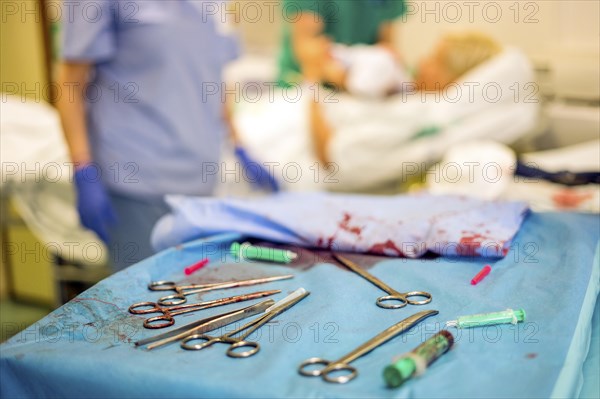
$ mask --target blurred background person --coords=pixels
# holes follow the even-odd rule
[[[348,46],[359,45],[378,46],[370,54],[363,58],[383,58],[382,64],[389,63],[388,55],[393,61],[396,57],[394,21],[406,12],[404,0],[355,0],[351,1],[339,0],[284,0],[283,9],[295,14],[288,15],[284,24],[282,42],[279,59],[279,84],[285,86],[292,83],[311,82],[318,82],[331,84],[341,89],[348,89],[348,72],[354,53]],[[375,69],[378,62],[370,65]]]
[[[63,61],[59,68],[58,77],[61,88],[71,84],[75,89],[74,99],[63,95],[57,103],[75,172],[74,179],[77,195],[77,208],[83,225],[92,230],[107,244],[116,271],[154,254],[148,239],[154,223],[169,210],[163,198],[166,194],[211,195],[219,177],[219,173],[207,173],[207,168],[218,166],[222,143],[228,132],[221,92],[216,95],[207,95],[207,84],[223,89],[222,70],[225,64],[236,57],[238,50],[234,36],[223,33],[221,14],[207,15],[204,2],[190,1],[156,2],[152,1],[122,2],[103,1],[94,3],[101,7],[98,19],[92,20],[79,11],[68,15],[63,21],[64,30]],[[243,165],[252,162],[244,150],[238,146],[236,153]],[[135,13],[128,12],[133,6]]]

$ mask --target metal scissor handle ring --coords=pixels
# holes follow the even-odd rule
[[[377,298],[376,305],[382,308],[387,309],[397,309],[405,307],[409,302],[405,296],[391,295],[383,296]],[[385,303],[387,302],[394,302],[392,303]]]
[[[314,357],[308,359],[301,363],[298,369],[299,373],[304,376],[321,376],[323,371],[328,367],[331,362],[327,360],[318,357]],[[319,364],[325,366],[319,369],[307,370],[306,367],[312,365],[316,365],[314,364]]]
[[[260,346],[257,342],[245,341],[242,340],[234,343],[229,347],[226,353],[228,357],[239,358],[244,358],[249,357],[255,354],[260,350]],[[249,347],[250,349],[243,351],[236,351],[236,349],[245,347]]]
[[[350,365],[345,363],[336,363],[326,368],[322,373],[322,378],[327,382],[343,384],[348,382],[355,378],[358,374],[357,369]],[[333,377],[328,374],[338,371],[342,371],[341,370],[350,372],[349,374],[345,374]]]
[[[160,310],[155,302],[140,302],[140,303],[136,303],[131,305],[128,310],[130,314],[145,314],[159,312]],[[150,307],[147,309],[137,309],[144,307]]]
[[[177,293],[178,294],[174,294],[163,297],[158,300],[158,304],[162,306],[175,306],[183,304],[187,302],[187,298],[183,294]]]
[[[215,342],[215,339],[209,336],[202,334],[193,334],[183,339],[180,346],[186,350],[200,350],[211,345]],[[196,344],[189,344],[190,341],[195,341],[200,340],[204,342]]]
[[[144,321],[144,327],[150,329],[158,329],[167,327],[172,326],[175,322],[174,318],[170,316],[164,314],[158,316],[150,317]],[[163,323],[155,323],[161,321]]]
[[[323,372],[331,363],[329,360],[322,359],[319,357],[312,357],[303,361],[298,368],[298,372],[303,375],[307,377],[319,377]],[[306,367],[314,364],[321,364],[324,366],[319,369],[308,370]]]
[[[430,293],[422,291],[412,291],[404,294],[407,302],[412,305],[423,305],[428,303],[432,301],[432,297]],[[410,297],[422,297],[426,299],[418,300],[411,300]]]
[[[154,291],[161,291],[176,290],[177,287],[175,282],[169,281],[154,281],[156,282],[152,282],[148,285],[148,289]]]

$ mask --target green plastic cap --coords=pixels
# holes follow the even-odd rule
[[[526,316],[526,314],[524,310],[522,309],[517,309],[519,310],[514,310],[515,317],[517,318],[518,322],[522,322],[525,320]]]
[[[389,365],[384,368],[383,375],[385,382],[389,388],[397,388],[403,384],[404,380],[400,371],[393,365]]]
[[[383,376],[386,383],[390,388],[395,388],[399,387],[412,376],[416,368],[413,360],[409,358],[403,358],[393,364],[386,366],[383,373]]]

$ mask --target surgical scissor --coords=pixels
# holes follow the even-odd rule
[[[178,328],[173,329],[167,332],[135,342],[135,347],[145,346],[148,351],[170,343],[179,340],[196,333],[205,333],[254,315],[262,313],[275,304],[275,300],[269,299],[259,303],[240,309],[213,316],[193,322]]]
[[[348,259],[340,255],[333,253],[334,258],[343,265],[352,271],[358,274],[370,282],[389,294],[389,295],[379,297],[376,301],[377,306],[387,309],[396,309],[404,307],[408,304],[413,305],[422,305],[431,302],[432,298],[430,293],[422,291],[413,291],[401,293],[392,288],[379,279],[375,277],[361,268],[355,263]],[[417,301],[409,299],[411,297],[416,297],[424,297],[425,299]],[[401,302],[394,304],[386,304],[387,301]]]
[[[283,275],[281,276],[277,276],[238,281],[232,281],[220,283],[202,284],[176,285],[176,283],[169,281],[159,281],[153,282],[148,285],[148,288],[153,291],[168,291],[172,290],[177,293],[163,297],[158,300],[158,304],[165,306],[171,306],[180,305],[187,302],[186,296],[194,294],[213,290],[230,288],[247,286],[281,280],[293,278],[293,275]]]
[[[368,353],[397,335],[410,329],[424,319],[439,313],[437,310],[429,310],[419,312],[390,327],[338,360],[330,361],[316,357],[310,358],[301,363],[298,369],[299,373],[304,376],[321,376],[325,381],[335,383],[345,383],[355,378],[358,374],[357,369],[350,365],[350,363]],[[312,365],[322,365],[325,367],[318,369],[306,369]],[[329,376],[335,372],[339,373],[341,371],[345,371],[349,373],[336,376]]]
[[[282,300],[276,303],[264,312],[265,314],[233,331],[217,337],[201,334],[196,334],[186,337],[181,344],[181,348],[189,350],[200,350],[210,346],[216,343],[225,343],[230,345],[226,352],[227,356],[237,358],[243,358],[251,356],[257,353],[260,349],[260,345],[256,342],[244,340],[259,328],[309,295],[309,293],[302,288]],[[197,344],[190,344],[189,341],[201,340],[205,341]],[[243,334],[236,338],[232,337],[245,330],[248,330]],[[239,351],[239,348],[250,348],[244,351]]]
[[[200,310],[263,297],[282,292],[279,290],[269,290],[256,292],[244,295],[240,295],[185,305],[170,307],[163,307],[156,303],[152,302],[142,302],[133,304],[129,308],[129,312],[133,314],[140,314],[163,313],[158,316],[150,317],[144,321],[144,327],[150,329],[157,329],[167,327],[173,325],[175,321],[173,317],[179,315]]]

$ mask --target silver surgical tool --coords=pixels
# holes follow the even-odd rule
[[[161,313],[161,315],[150,317],[144,320],[144,327],[150,329],[156,329],[168,327],[175,323],[174,316],[205,309],[264,297],[276,294],[281,292],[281,290],[269,290],[267,291],[261,291],[243,295],[239,295],[191,304],[169,307],[164,307],[154,302],[141,302],[133,304],[129,307],[129,312],[133,314],[144,314]]]
[[[248,286],[282,280],[293,278],[293,275],[284,275],[280,276],[277,276],[237,281],[232,281],[220,283],[202,284],[176,285],[176,283],[169,281],[159,281],[153,282],[148,285],[148,288],[153,291],[175,291],[175,294],[170,295],[163,297],[158,300],[158,304],[165,306],[171,306],[180,305],[187,302],[186,296],[213,290]]]
[[[260,346],[257,342],[245,340],[248,336],[278,315],[282,313],[299,302],[310,294],[305,289],[301,288],[285,298],[271,306],[265,313],[254,320],[233,331],[217,337],[201,334],[190,335],[182,340],[181,347],[188,350],[200,350],[209,347],[216,343],[225,343],[230,345],[226,352],[226,356],[237,358],[243,358],[251,356],[255,354],[260,350]],[[243,334],[236,338],[232,337],[245,330]],[[197,344],[191,344],[192,341],[204,341]],[[239,348],[248,348],[244,351],[240,351]]]
[[[422,291],[413,291],[401,293],[392,288],[379,279],[375,277],[350,260],[340,255],[333,253],[332,255],[336,260],[349,269],[367,280],[376,286],[389,294],[389,295],[379,297],[376,301],[376,305],[382,308],[389,309],[396,309],[405,307],[407,304],[414,305],[422,305],[431,302],[432,298],[430,293]],[[409,297],[421,297],[426,298],[421,300],[413,300]],[[394,303],[385,303],[389,301]]]
[[[147,345],[146,349],[151,350],[167,344],[173,342],[180,340],[190,335],[198,333],[205,333],[214,330],[243,319],[249,317],[262,313],[271,306],[275,304],[275,300],[269,299],[262,302],[240,309],[202,319],[197,321],[161,334],[135,342],[135,346],[143,346]]]
[[[426,318],[438,314],[438,310],[429,310],[419,312],[390,327],[338,360],[330,361],[316,357],[310,358],[300,364],[298,370],[301,375],[306,376],[321,376],[325,381],[333,383],[346,383],[355,378],[358,374],[357,369],[350,365],[351,362],[361,357],[396,336],[408,330]],[[312,365],[323,365],[324,367],[317,369],[308,369]],[[345,374],[334,376],[332,374],[346,371]]]

